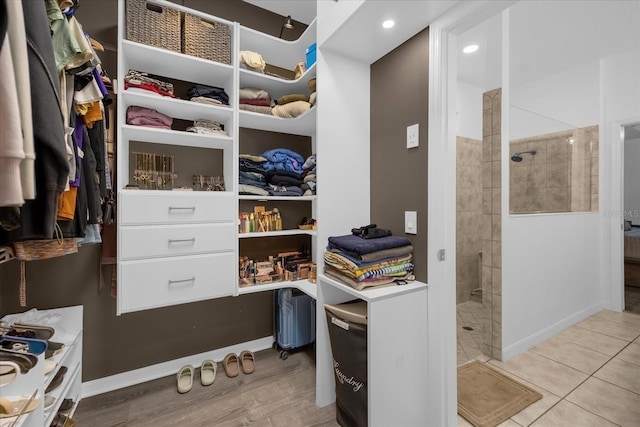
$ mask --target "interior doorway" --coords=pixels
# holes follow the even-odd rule
[[[494,327],[499,319],[494,318],[493,289],[493,275],[498,279],[501,270],[498,259],[492,259],[492,248],[501,244],[500,224],[501,220],[500,180],[493,169],[499,169],[501,154],[501,133],[499,117],[501,113],[501,35],[502,31],[501,14],[496,15],[457,35],[457,68],[456,185],[456,274],[457,361],[459,365],[474,359],[485,360],[498,356],[500,344],[498,334],[494,334]]]
[[[624,250],[624,268],[623,272],[624,300],[624,311],[640,314],[640,170],[637,165],[640,164],[640,123],[624,125],[623,170],[623,210],[624,224],[623,228]]]

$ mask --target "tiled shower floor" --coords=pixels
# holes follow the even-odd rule
[[[470,360],[477,358],[482,355],[482,337],[481,322],[483,315],[481,302],[469,301],[457,305],[457,365],[465,363]]]

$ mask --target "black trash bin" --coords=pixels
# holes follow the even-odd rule
[[[355,302],[333,305],[324,305],[326,314],[333,359],[333,365],[335,378],[336,406],[336,420],[342,427],[366,427],[368,423],[367,361],[367,306],[366,302],[359,300]]]

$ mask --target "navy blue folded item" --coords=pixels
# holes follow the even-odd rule
[[[196,84],[188,90],[187,94],[190,98],[197,97],[205,97],[217,100],[225,104],[229,105],[229,99],[228,95],[223,88]]]
[[[411,245],[411,241],[405,237],[397,236],[389,236],[372,239],[366,239],[350,234],[349,235],[330,237],[328,240],[330,248],[341,249],[361,255],[370,253],[382,250]]]

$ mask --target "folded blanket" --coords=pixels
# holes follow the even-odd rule
[[[276,105],[272,110],[272,115],[283,118],[294,118],[299,116],[311,109],[311,103],[304,101],[296,101],[281,105]]]
[[[126,119],[127,124],[142,126],[146,126],[170,129],[173,122],[172,118],[161,113],[154,109],[136,106],[131,106],[127,110]]]
[[[223,88],[218,87],[196,84],[187,91],[188,98],[203,97],[213,99],[219,101],[223,104],[229,104],[229,99],[228,95]]]
[[[259,113],[270,115],[272,115],[272,107],[263,106],[259,106],[244,104],[239,104],[239,109],[241,110]]]
[[[351,234],[342,236],[329,237],[329,247],[332,249],[341,249],[361,255],[383,250],[388,249],[411,245],[411,241],[406,238],[398,236],[389,236],[372,239],[365,239]]]
[[[270,94],[266,91],[262,89],[254,88],[239,88],[239,99],[259,99],[272,101],[271,100]]]
[[[262,153],[262,156],[268,159],[268,161],[264,166],[265,170],[269,172],[278,171],[287,171],[294,172],[299,174],[302,173],[302,165],[304,162],[304,158],[299,154],[291,150],[281,148],[277,148]]]
[[[359,281],[371,278],[375,278],[383,276],[394,276],[400,272],[402,273],[413,270],[413,265],[411,262],[412,256],[410,255],[400,258],[395,258],[373,263],[366,263],[359,265],[335,252],[325,250],[324,255],[325,263],[338,269],[348,276]]]
[[[302,192],[301,188],[296,186],[278,186],[269,184],[269,194],[273,196],[301,196]]]
[[[364,290],[368,288],[377,288],[395,285],[395,280],[403,280],[411,278],[411,273],[400,277],[388,277],[372,280],[367,280],[358,282],[345,276],[331,266],[325,265],[324,274],[358,290]]]
[[[246,194],[264,196],[268,196],[269,192],[261,188],[255,186],[244,184],[239,184],[238,187],[239,194]]]
[[[238,103],[242,105],[247,105],[262,106],[271,107],[271,103],[269,100],[263,99],[245,99],[241,98]]]
[[[309,97],[303,94],[288,94],[278,98],[277,103],[278,105],[282,105],[297,101],[302,101],[309,102]]]
[[[245,159],[250,160],[257,163],[266,162],[269,160],[265,158],[264,157],[255,155],[247,154],[240,154],[239,157],[241,159]]]

